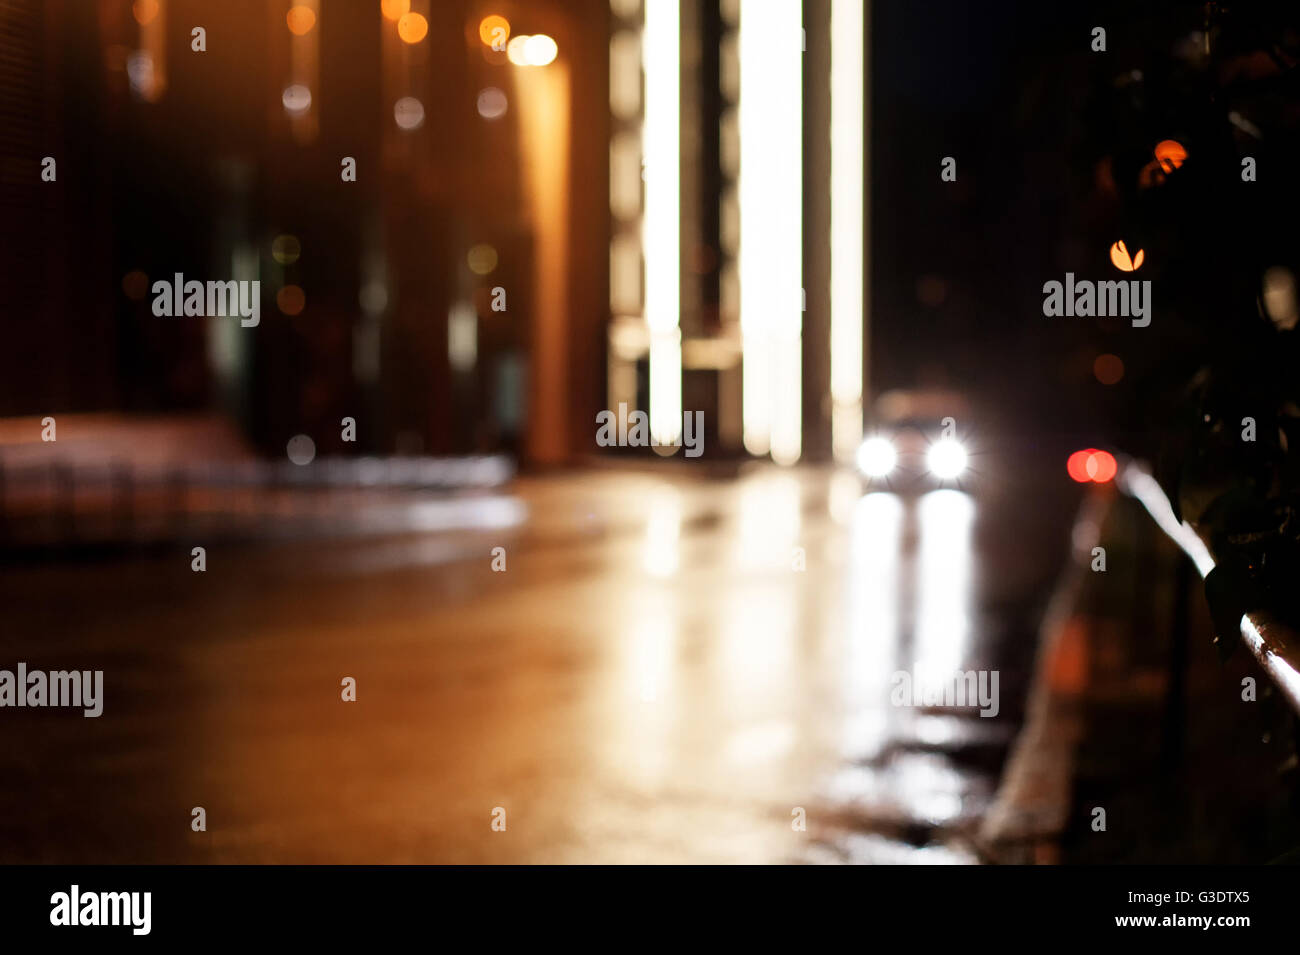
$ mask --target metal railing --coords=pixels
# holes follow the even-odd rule
[[[1258,611],[1245,614],[1240,621],[1241,638],[1256,660],[1296,713],[1300,715],[1300,634],[1269,612]],[[1178,545],[1192,561],[1203,578],[1215,567],[1215,560],[1207,545],[1189,524],[1178,520],[1166,495],[1154,477],[1139,465],[1129,462],[1121,471],[1119,481],[1120,488],[1141,503],[1165,534]]]

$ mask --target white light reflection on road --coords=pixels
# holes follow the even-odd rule
[[[795,642],[798,636],[797,595],[793,587],[752,586],[729,594],[720,622],[720,640],[718,656],[720,683],[714,690],[725,705],[728,718],[751,720],[760,714],[782,710],[789,702],[794,689]]]
[[[665,579],[676,575],[680,562],[680,538],[682,515],[680,493],[673,488],[665,486],[655,489],[648,502],[649,506],[642,555],[642,565],[647,573],[656,578]]]
[[[614,731],[608,738],[616,742],[607,756],[624,780],[638,787],[656,788],[671,778],[680,755],[674,742],[674,730],[682,704],[677,693],[678,620],[675,606],[670,602],[645,601],[634,610],[630,605],[627,625],[619,637],[621,679],[613,712],[615,720],[605,728]]]
[[[884,741],[888,719],[889,679],[893,670],[899,635],[899,566],[902,547],[903,503],[896,494],[880,492],[863,495],[852,511],[848,590],[845,664],[842,673],[847,719],[842,744],[855,756],[868,756]]]
[[[928,492],[918,503],[920,538],[914,655],[914,678],[925,680],[943,680],[962,667],[969,644],[973,554],[971,548],[971,533],[975,512],[974,499],[961,491],[945,489]]]
[[[789,473],[766,470],[741,481],[734,518],[730,582],[716,623],[719,640],[713,661],[715,682],[710,694],[718,705],[714,717],[722,734],[723,758],[728,767],[771,770],[796,741],[796,731],[789,719],[797,697],[800,575],[793,569],[794,548],[800,544],[802,484]]]
[[[628,657],[629,674],[634,685],[636,697],[643,703],[658,703],[668,692],[673,674],[674,625],[671,619],[661,614],[645,614],[635,621],[631,635],[631,651]]]
[[[743,569],[792,570],[793,549],[797,545],[801,524],[801,485],[795,477],[788,474],[768,471],[744,480],[740,485],[738,511],[736,518],[736,561]]]

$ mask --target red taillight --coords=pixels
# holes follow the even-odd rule
[[[1074,481],[1081,483],[1093,482],[1106,483],[1113,479],[1117,472],[1117,462],[1113,455],[1105,451],[1090,449],[1077,451],[1070,455],[1067,461],[1067,472]]]
[[[1074,481],[1081,483],[1085,483],[1091,480],[1088,465],[1095,450],[1080,450],[1071,454],[1067,461],[1067,472]]]
[[[1113,455],[1105,451],[1095,451],[1090,459],[1089,470],[1091,472],[1092,480],[1098,483],[1105,483],[1111,481],[1117,473],[1117,462]]]

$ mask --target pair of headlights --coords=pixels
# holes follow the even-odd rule
[[[959,442],[952,438],[943,438],[929,445],[926,455],[926,464],[930,473],[939,479],[950,480],[959,477],[967,468],[967,452]],[[864,441],[857,453],[857,465],[868,477],[883,478],[894,472],[898,462],[897,449],[889,438],[881,436],[872,436]]]

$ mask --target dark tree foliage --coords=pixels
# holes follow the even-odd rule
[[[1220,647],[1225,653],[1237,644],[1241,613],[1264,608],[1300,623],[1300,339],[1295,323],[1294,275],[1300,274],[1300,201],[1300,4],[1206,3],[1197,12],[1199,27],[1188,31],[1187,15],[1170,17],[1165,55],[1113,86],[1109,101],[1094,103],[1116,136],[1099,165],[1102,187],[1117,203],[1120,233],[1129,247],[1148,250],[1142,277],[1153,281],[1155,299],[1166,328],[1160,354],[1144,390],[1148,447],[1138,449],[1157,460],[1157,476],[1181,518],[1191,523],[1208,543],[1218,565],[1205,582]],[[1154,145],[1169,139],[1182,145],[1186,158],[1159,158]]]

